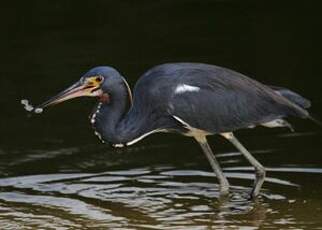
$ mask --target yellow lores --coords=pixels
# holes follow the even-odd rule
[[[93,76],[89,78],[88,77],[85,81],[85,84],[88,86],[92,86],[97,88],[102,83],[103,79],[103,77],[98,75],[99,76]]]

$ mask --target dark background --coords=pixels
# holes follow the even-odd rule
[[[18,139],[17,130],[12,130],[12,123],[24,122],[23,115],[19,102],[22,97],[26,97],[36,103],[55,93],[77,79],[81,74],[93,66],[102,65],[112,65],[124,74],[132,86],[140,75],[149,68],[160,63],[181,61],[202,62],[225,66],[241,72],[263,82],[276,85],[286,86],[299,92],[311,99],[315,104],[321,102],[321,18],[318,5],[308,1],[299,3],[280,1],[196,1],[172,1],[168,0],[156,1],[42,1],[18,1],[2,2],[0,11],[1,31],[0,41],[1,53],[0,57],[1,69],[0,75],[1,105],[1,140],[11,135]],[[80,107],[74,103],[57,111],[59,120],[64,116],[62,110],[69,114],[73,121],[78,121],[86,115],[72,113],[73,110],[67,107]],[[73,122],[72,126],[79,122]]]
[[[20,104],[21,98],[26,98],[37,104],[73,83],[89,68],[100,65],[110,65],[118,69],[127,79],[132,87],[143,72],[155,65],[167,62],[204,62],[227,67],[239,71],[264,83],[287,87],[312,100],[313,104],[312,112],[322,118],[321,109],[322,98],[321,83],[322,72],[321,61],[321,18],[317,1],[296,2],[278,1],[199,1],[195,0],[175,1],[170,0],[150,1],[34,1],[11,1],[2,3],[0,17],[1,29],[0,44],[1,48],[0,97],[1,110],[0,117],[0,143],[7,148],[14,146],[26,147],[33,143],[37,145],[49,139],[59,139],[67,144],[90,143],[97,143],[87,119],[93,105],[93,99],[80,99],[60,105],[39,116],[28,116]],[[308,122],[297,121],[297,125],[305,124],[312,128]]]
[[[138,190],[150,185],[152,191],[167,191],[165,195],[156,196],[147,192],[141,197],[129,196],[118,199],[122,191],[108,189],[111,181],[105,181],[98,174],[98,182],[92,182],[91,186],[108,185],[99,191],[88,189],[89,193],[98,197],[92,200],[82,193],[83,187],[71,194],[73,201],[83,201],[116,214],[127,213],[131,221],[154,225],[147,217],[160,216],[160,226],[171,225],[175,223],[161,218],[167,214],[154,210],[159,199],[165,210],[180,212],[184,210],[187,220],[198,226],[194,205],[204,205],[210,210],[211,218],[221,220],[223,212],[213,206],[214,198],[212,189],[208,194],[202,186],[197,187],[198,193],[190,193],[191,181],[198,183],[207,181],[209,188],[213,188],[214,178],[208,178],[199,172],[209,172],[210,168],[196,144],[188,138],[177,135],[156,134],[125,150],[115,150],[101,144],[93,133],[88,118],[94,103],[94,98],[76,99],[51,108],[40,115],[31,115],[24,111],[20,99],[27,98],[34,104],[38,104],[76,81],[86,70],[99,65],[110,65],[119,70],[126,78],[132,87],[141,74],[152,66],[167,62],[203,62],[228,67],[267,84],[287,87],[310,99],[313,105],[311,111],[322,121],[322,48],[322,16],[319,1],[177,0],[129,0],[57,1],[41,0],[19,1],[1,1],[0,10],[0,202],[0,207],[21,208],[22,212],[42,215],[47,209],[47,203],[34,206],[26,204],[32,198],[31,203],[40,202],[39,194],[53,198],[66,198],[63,188],[49,181],[39,182],[37,175],[46,175],[45,178],[61,173],[109,173],[113,170],[131,171],[137,167],[148,167],[150,174],[163,177],[169,167],[174,170],[190,170],[187,174],[169,176],[169,183],[176,182],[183,183],[182,192],[195,199],[183,201],[181,211],[172,206],[181,202],[176,191],[160,185],[161,181],[142,186],[129,175],[131,183],[122,182],[122,188]],[[283,223],[294,228],[312,229],[321,225],[321,130],[309,121],[294,119],[295,133],[291,134],[285,129],[274,130],[261,128],[238,132],[238,136],[261,163],[270,169],[268,176],[278,178],[275,182],[265,183],[263,192],[270,198],[260,203],[260,212],[231,217],[227,223],[238,224],[243,223],[251,226],[263,224],[271,228],[283,229]],[[226,172],[238,170],[237,179],[229,178],[233,185],[251,185],[252,172],[238,171],[239,166],[250,166],[241,156],[219,158]],[[219,138],[209,138],[216,153],[228,153],[235,150],[231,145]],[[249,203],[231,203],[233,210],[247,210]],[[301,189],[279,185],[279,179],[299,184]],[[0,224],[9,223],[10,212],[3,215],[0,209]],[[77,187],[79,182],[67,179],[64,188]],[[36,181],[26,180],[26,185],[21,184],[25,175],[36,176]],[[131,208],[123,209],[129,203],[136,209],[144,208],[140,216]],[[63,220],[75,221],[75,215],[61,214]],[[54,203],[53,216],[63,203]],[[204,220],[206,225],[214,226],[207,215]],[[33,219],[28,217],[22,225],[29,225]],[[16,192],[27,196],[19,200]],[[7,177],[11,182],[13,186],[7,186]],[[91,213],[85,208],[84,215]],[[248,180],[240,180],[246,175]],[[146,203],[138,203],[146,198]],[[276,197],[285,199],[275,201]]]

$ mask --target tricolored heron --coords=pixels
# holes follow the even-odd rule
[[[257,126],[274,127],[292,127],[284,118],[290,116],[313,119],[306,110],[310,105],[310,101],[296,93],[284,88],[265,85],[246,76],[229,69],[213,65],[197,63],[171,63],[157,66],[147,71],[135,84],[133,101],[129,85],[119,72],[113,68],[106,66],[96,67],[85,73],[77,83],[37,107],[42,108],[70,99],[83,96],[98,97],[99,102],[90,118],[96,134],[103,142],[107,142],[116,147],[121,147],[131,145],[151,134],[158,132],[173,132],[192,137],[199,143],[202,149],[219,181],[221,194],[227,194],[229,190],[229,183],[225,176],[208,143],[206,137],[210,135],[219,134],[231,142],[255,168],[255,181],[251,194],[252,198],[258,195],[265,178],[265,169],[248,151],[233,134],[237,129],[250,128]]]

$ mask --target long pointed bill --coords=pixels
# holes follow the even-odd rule
[[[68,88],[63,91],[59,93],[55,96],[46,101],[38,106],[36,107],[42,109],[48,106],[57,104],[70,99],[78,97],[87,95],[86,92],[88,91],[85,91],[86,87],[79,82],[77,82]]]
[[[26,110],[31,112],[32,111],[36,113],[41,113],[43,109],[43,108],[60,103],[67,100],[78,97],[87,96],[93,97],[102,95],[103,93],[101,89],[99,89],[100,84],[93,78],[86,81],[85,82],[79,81],[74,84],[68,88],[38,106],[34,107],[33,106],[29,104],[28,100],[21,100],[21,102],[25,107]]]

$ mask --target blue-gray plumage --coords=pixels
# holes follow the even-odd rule
[[[97,96],[100,101],[91,115],[91,121],[96,133],[102,141],[107,142],[119,147],[132,144],[155,132],[175,132],[194,137],[200,144],[219,180],[221,192],[227,194],[229,184],[223,173],[206,140],[206,135],[220,134],[233,143],[255,168],[256,174],[255,186],[252,191],[251,196],[257,196],[265,177],[264,167],[246,150],[234,136],[232,132],[239,129],[255,127],[260,125],[268,127],[292,127],[284,118],[290,116],[312,119],[306,109],[311,106],[309,101],[296,93],[284,88],[264,85],[244,75],[229,69],[208,64],[194,63],[173,63],[156,66],[144,73],[135,86],[133,100],[130,89],[126,81],[118,71],[111,67],[97,67],[90,70],[74,85],[40,106],[42,108],[72,98],[82,96]]]

